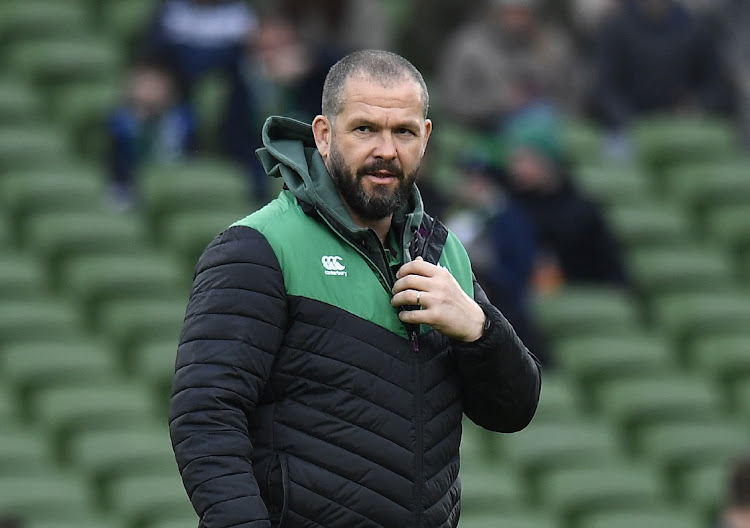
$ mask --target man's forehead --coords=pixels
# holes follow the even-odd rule
[[[405,75],[399,78],[391,79],[378,79],[371,76],[360,75],[349,77],[345,83],[343,92],[344,98],[344,109],[352,109],[356,107],[369,106],[390,108],[413,109],[421,114],[423,106],[422,93],[421,87],[416,81]]]

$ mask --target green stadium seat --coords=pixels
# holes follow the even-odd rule
[[[636,251],[630,257],[630,268],[640,290],[648,296],[656,296],[678,292],[693,292],[700,291],[713,292],[734,290],[736,286],[729,260],[725,254],[719,251],[703,247],[684,247],[680,248],[649,248]]]
[[[525,502],[524,491],[519,480],[505,468],[493,468],[485,466],[484,468],[462,468],[460,473],[462,493],[461,497],[462,507],[462,512],[499,512],[512,508],[517,508]]]
[[[0,477],[8,477],[14,475],[27,475],[46,474],[55,463],[50,446],[46,437],[34,429],[15,427],[3,422],[3,427],[0,433]]]
[[[615,288],[601,287],[569,287],[560,291],[540,298],[535,307],[540,326],[546,334],[554,340],[574,335],[616,335],[629,334],[635,331],[639,324],[637,312],[634,302],[626,292]]]
[[[0,170],[6,171],[10,170],[41,167],[50,167],[64,162],[68,155],[63,135],[52,126],[39,124],[0,125]]]
[[[14,243],[13,239],[9,225],[10,223],[4,210],[0,209],[0,249],[4,254],[11,250]]]
[[[567,423],[574,422],[580,418],[581,412],[581,405],[575,388],[570,379],[554,372],[545,372],[541,390],[540,400],[533,420],[533,424],[550,423]]]
[[[92,320],[103,300],[158,298],[183,293],[187,295],[190,284],[175,261],[170,254],[144,253],[132,255],[83,255],[67,259],[61,269],[61,282],[66,293],[83,304]]]
[[[187,296],[170,299],[144,299],[140,300],[130,299],[114,300],[104,304],[100,311],[98,329],[102,336],[112,340],[121,352],[126,365],[129,370],[133,371],[133,358],[131,354],[133,348],[144,342],[159,339],[172,341],[176,347],[184,318],[187,304]]]
[[[152,166],[144,169],[143,180],[143,197],[150,216],[155,226],[160,222],[162,215],[177,211],[187,211],[194,212],[204,210],[214,211],[241,210],[249,205],[249,194],[248,185],[240,169],[236,166],[226,162],[207,160],[193,160],[188,163],[182,164]]]
[[[112,34],[118,38],[122,44],[128,48],[132,46],[147,26],[150,18],[154,14],[155,6],[152,0],[130,0],[127,2],[105,2],[101,4],[102,14],[102,21]]]
[[[573,160],[582,163],[586,163],[599,162],[603,158],[601,154],[604,146],[603,137],[600,131],[593,124],[582,121],[567,121],[563,127],[562,136],[565,151],[569,153]]]
[[[648,470],[632,465],[561,469],[553,472],[542,481],[540,496],[542,503],[562,517],[565,521],[574,522],[584,516],[598,512],[616,509],[643,510],[660,506],[665,502],[664,493],[657,476]]]
[[[617,379],[601,385],[595,399],[595,408],[603,416],[619,425],[623,430],[626,439],[632,443],[634,436],[642,427],[656,423],[697,422],[709,419],[715,419],[723,414],[724,408],[719,393],[704,378],[694,378],[676,373],[671,375],[654,376],[637,379]]]
[[[690,468],[705,465],[727,464],[738,453],[746,448],[750,439],[750,426],[741,426],[734,421],[707,421],[702,423],[653,424],[643,429],[637,439],[637,450],[650,462],[670,475],[682,474]]]
[[[64,37],[37,39],[15,43],[6,52],[8,66],[24,78],[44,89],[57,89],[67,84],[98,80],[102,81],[116,77],[121,63],[121,56],[116,44],[111,39],[84,33]]]
[[[703,513],[706,519],[714,518],[721,503],[729,474],[730,467],[726,464],[714,464],[701,466],[695,469],[687,471],[681,481],[680,487],[682,502],[690,505],[694,508]]]
[[[70,144],[78,155],[98,161],[105,157],[110,146],[106,129],[106,122],[109,114],[120,100],[122,89],[122,84],[118,78],[101,80],[64,86],[53,94],[55,118],[68,133],[71,140]],[[121,5],[129,5],[128,1]]]
[[[529,484],[533,495],[536,495],[540,477],[552,471],[565,467],[582,467],[609,463],[619,458],[619,445],[613,430],[604,423],[596,423],[580,421],[568,424],[547,424],[534,422],[522,431],[502,438],[501,449],[503,456],[503,464],[516,468]]]
[[[623,244],[627,248],[658,247],[679,247],[692,243],[693,237],[687,215],[679,209],[660,203],[643,203],[638,205],[624,205],[611,208],[608,212],[608,218],[617,237]]]
[[[101,528],[105,527],[110,528],[125,528],[128,526],[122,524],[118,519],[102,518],[95,516],[88,518],[69,522],[51,521],[35,521],[27,524],[29,528]],[[183,525],[189,528],[193,525]]]
[[[587,392],[587,401],[592,401],[591,393],[597,386],[610,380],[637,377],[653,373],[666,372],[672,370],[674,362],[669,348],[666,343],[657,337],[641,334],[630,336],[597,336],[571,337],[559,343],[556,350],[556,360],[562,373],[578,381]],[[546,378],[543,384],[543,392],[546,382]]]
[[[76,476],[51,471],[47,474],[31,475],[0,475],[0,511],[5,515],[14,515],[31,521],[42,520],[60,522],[84,519],[93,513],[92,501],[87,486]]]
[[[637,527],[672,528],[704,528],[706,524],[699,521],[697,517],[689,512],[679,511],[669,508],[642,512],[604,512],[588,516],[581,521],[578,528],[633,528]]]
[[[668,334],[679,348],[684,350],[687,340],[698,337],[716,335],[726,332],[743,331],[747,329],[747,323],[750,319],[750,297],[741,291],[724,293],[676,293],[656,300],[654,305],[657,322]]]
[[[709,376],[718,381],[720,386],[728,388],[732,384],[742,380],[750,380],[750,332],[745,331],[740,333],[730,333],[700,338],[691,343],[688,356],[689,363],[696,372]]]
[[[7,424],[9,427],[19,421],[19,405],[16,398],[16,394],[8,389],[4,384],[0,384],[0,423]]]
[[[133,374],[138,380],[143,380],[153,388],[157,397],[163,397],[165,402],[170,393],[175,370],[176,351],[178,343],[178,339],[156,339],[143,341],[133,351],[131,364],[135,370]]]
[[[2,258],[0,258],[0,299],[35,299],[47,296],[49,286],[45,270],[39,261],[27,254],[2,250]]]
[[[583,165],[576,170],[576,178],[582,189],[592,195],[597,201],[606,205],[621,204],[639,204],[653,195],[654,191],[651,180],[644,174],[642,169],[636,166],[622,165],[607,165],[602,163]]]
[[[737,385],[734,390],[734,400],[739,409],[742,416],[750,416],[750,381],[745,381],[746,382]]]
[[[460,519],[460,528],[561,528],[562,525],[552,516],[538,513],[520,513],[506,512],[499,508],[499,513],[480,513],[476,514],[462,507],[462,511]]]
[[[5,346],[18,342],[49,339],[60,340],[78,339],[84,332],[80,315],[73,305],[57,299],[10,299],[0,298],[0,345]]]
[[[42,427],[53,434],[56,448],[59,454],[65,453],[68,441],[73,434],[79,434],[84,431],[107,430],[153,424],[156,418],[152,402],[143,386],[135,383],[116,383],[104,380],[93,380],[89,383],[73,386],[64,386],[52,387],[37,391],[31,401],[31,417]]]
[[[678,166],[668,171],[666,180],[668,196],[679,203],[683,204],[700,217],[705,210],[712,207],[731,204],[741,205],[750,203],[750,158],[732,162],[717,160],[705,163],[689,164]]]
[[[16,124],[29,123],[38,119],[40,115],[40,103],[39,99],[34,92],[32,87],[25,83],[13,77],[2,77],[0,80],[0,122],[6,124]]]
[[[71,175],[68,171],[60,172],[56,170],[38,170],[36,171],[18,171],[8,174],[0,184],[3,195],[1,201],[7,208],[11,223],[17,233],[27,218],[37,213],[71,211],[102,210],[103,202],[103,188],[100,174],[95,180],[87,178],[85,173],[81,173],[80,177]]]
[[[114,479],[130,475],[168,475],[177,473],[177,467],[168,432],[166,427],[135,427],[130,426],[120,429],[82,432],[72,436],[66,459],[77,471],[91,478],[95,488],[104,490]],[[106,502],[105,497],[99,497],[100,502]]]
[[[683,117],[669,115],[643,119],[635,125],[633,135],[636,151],[642,161],[651,169],[659,173],[668,167],[679,163],[716,160],[720,161],[736,154],[738,148],[736,136],[733,126],[730,122],[712,118],[687,116]]]
[[[466,417],[464,417],[462,428],[462,434],[460,447],[461,465],[461,469],[468,471],[476,469],[486,469],[488,462],[493,461],[499,456],[499,452],[497,439],[497,435],[473,423]]]
[[[0,42],[6,44],[15,40],[32,40],[38,38],[48,38],[52,36],[59,36],[76,35],[86,31],[88,20],[87,12],[84,6],[79,2],[60,2],[56,0],[35,0],[31,1],[7,0],[0,7]]]
[[[208,244],[220,233],[226,230],[229,226],[253,212],[251,206],[245,206],[239,210],[209,211],[188,211],[171,214],[162,221],[160,227],[160,238],[166,246],[181,257],[187,264],[192,271],[199,257]]]
[[[104,346],[87,339],[66,342],[52,341],[25,342],[7,346],[0,351],[0,372],[21,397],[22,403],[28,402],[29,395],[51,387],[76,385],[93,379],[101,381],[118,378],[119,374],[115,355]]]
[[[112,507],[112,511],[120,517],[133,524],[138,525],[147,521],[153,523],[174,517],[185,518],[190,518],[193,510],[176,469],[170,475],[158,476],[136,475],[122,477],[113,482],[109,490],[109,503]]]
[[[727,205],[713,207],[707,212],[705,224],[706,236],[709,240],[720,243],[723,247],[731,249],[739,254],[750,249],[750,208],[748,202],[743,204]]]
[[[188,512],[180,515],[172,516],[156,522],[150,523],[150,528],[184,528],[186,527],[191,528],[199,523],[199,519],[195,513]]]
[[[224,78],[220,75],[213,74],[207,76],[199,81],[194,88],[194,101],[197,119],[201,126],[198,132],[198,142],[204,151],[215,152],[222,150],[220,145],[222,116],[226,109],[226,102],[229,94],[227,84]]]
[[[133,254],[145,249],[146,239],[145,228],[138,218],[120,215],[114,212],[94,211],[79,212],[67,211],[61,212],[40,213],[30,218],[26,223],[23,238],[28,248],[43,258],[57,271],[63,259],[82,254]]]

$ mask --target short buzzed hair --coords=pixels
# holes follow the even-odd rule
[[[422,92],[423,114],[426,119],[429,108],[429,96],[426,84],[421,73],[405,58],[392,52],[379,50],[363,50],[349,54],[337,62],[329,71],[324,82],[322,98],[322,112],[328,119],[332,120],[339,115],[345,105],[344,88],[347,80],[356,74],[368,79],[372,79],[387,86],[399,81],[410,79],[418,84]]]

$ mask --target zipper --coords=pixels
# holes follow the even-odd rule
[[[416,488],[415,528],[418,528],[421,522],[422,508],[424,457],[423,416],[424,396],[422,390],[422,363],[419,351],[419,325],[404,325],[409,336],[413,351],[416,390],[415,395],[415,424]],[[319,215],[330,229],[360,254],[377,274],[379,280],[388,293],[392,296],[392,289],[395,282],[383,244],[377,240],[387,277],[383,272],[367,254],[356,244],[341,233],[325,215],[318,211]],[[429,240],[433,230],[431,230],[425,241]],[[424,251],[424,246],[419,253]]]
[[[367,254],[356,244],[347,237],[342,234],[325,215],[318,211],[318,214],[332,231],[360,254],[368,264],[376,273],[380,283],[392,297],[393,281],[388,263],[385,257],[385,251],[380,242],[378,242],[385,266],[388,271],[388,277],[385,276],[383,272]]]
[[[419,527],[421,522],[422,506],[422,499],[424,455],[423,424],[423,399],[424,397],[422,389],[422,364],[421,357],[419,353],[418,327],[411,330],[411,341],[414,354],[416,383],[415,402],[415,408],[416,472],[416,495],[415,528]]]

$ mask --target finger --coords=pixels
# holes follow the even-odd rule
[[[392,306],[396,307],[405,306],[420,306],[425,307],[425,300],[426,292],[408,289],[400,292],[393,297],[391,301]]]
[[[430,289],[430,278],[419,275],[407,275],[396,281],[392,290],[394,294],[410,289],[412,290],[429,291]]]
[[[430,324],[430,312],[427,310],[402,310],[398,315],[401,321],[406,324],[411,324],[415,325],[422,324]]]
[[[412,261],[402,266],[397,273],[396,277],[399,279],[407,275],[420,275],[428,277],[433,276],[440,268],[421,259],[419,256],[416,260]]]

